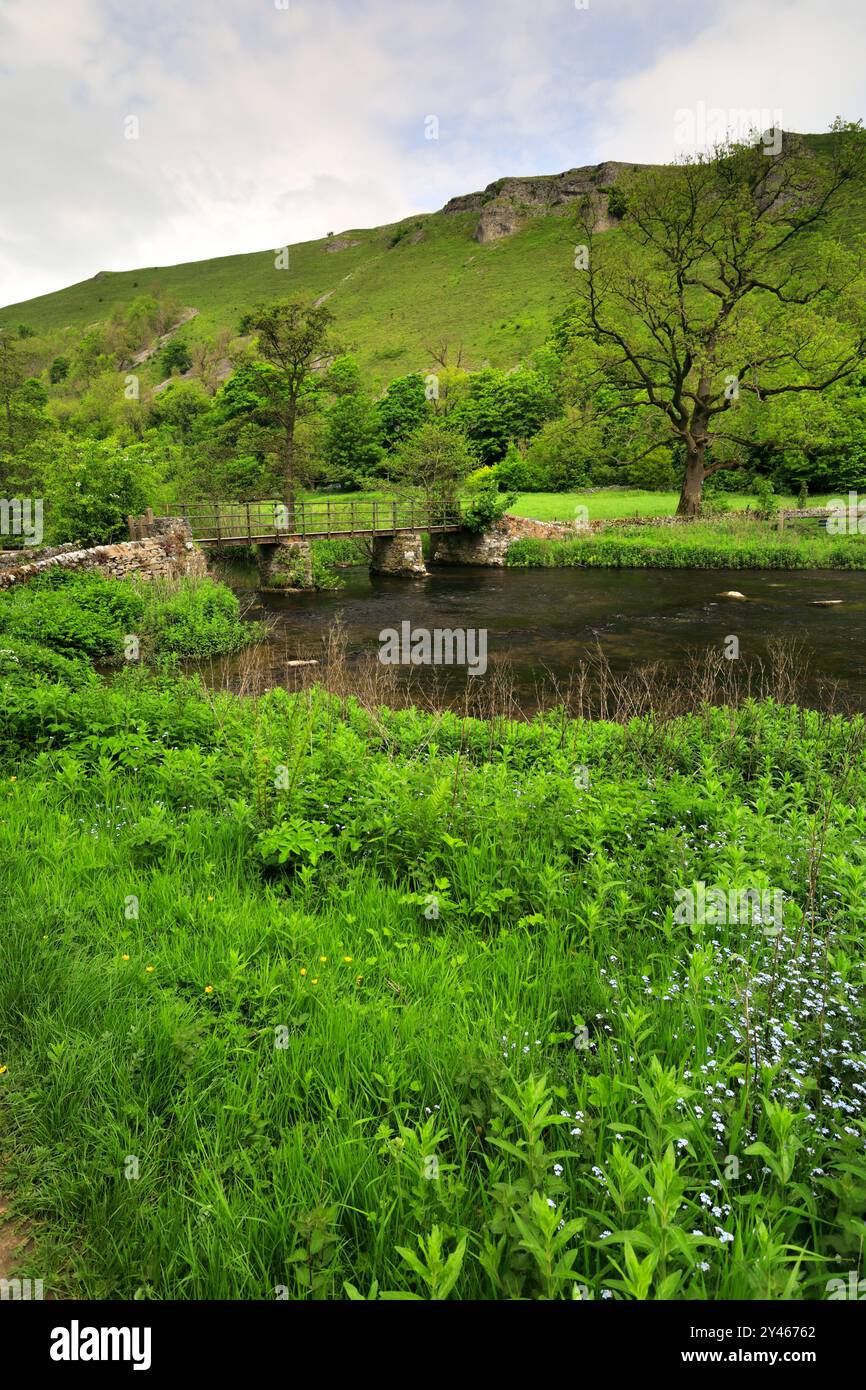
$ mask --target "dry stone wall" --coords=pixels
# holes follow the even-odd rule
[[[72,548],[58,547],[44,551],[31,550],[27,559],[16,563],[0,565],[0,590],[7,590],[58,567],[72,570],[96,572],[107,577],[122,578],[135,575],[147,580],[163,578],[203,577],[206,573],[206,561],[203,551],[193,543],[190,528],[179,518],[160,518],[154,521],[151,535],[144,539],[100,546]]]

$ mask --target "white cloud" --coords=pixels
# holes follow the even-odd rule
[[[779,112],[783,129],[814,132],[826,130],[837,114],[853,120],[864,114],[864,80],[861,56],[866,46],[866,9],[861,0],[774,0],[757,4],[750,0],[726,0],[698,35],[672,46],[640,73],[594,86],[594,97],[603,113],[594,141],[595,156],[651,162],[673,159],[685,151],[677,139],[678,110],[703,111],[703,126],[711,132],[717,121],[713,111],[729,112],[733,126],[741,126],[741,112]]]

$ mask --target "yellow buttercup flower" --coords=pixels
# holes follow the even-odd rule
[[[207,994],[213,994],[213,986],[209,984],[205,986],[204,992]]]
[[[151,965],[146,966],[146,972],[149,973],[153,973],[155,968]]]
[[[300,974],[302,977],[307,975],[307,970],[305,967],[300,969]]]
[[[327,962],[328,958],[326,955],[320,955],[319,959],[320,963],[324,963]]]
[[[6,1065],[0,1065],[0,1075],[6,1073],[8,1069]]]
[[[346,963],[352,963],[353,957],[349,955],[345,955],[342,960]]]
[[[128,961],[130,959],[130,955],[128,954],[124,954],[123,953],[122,958],[124,961]]]
[[[311,984],[316,985],[318,982],[318,977],[311,979]]]

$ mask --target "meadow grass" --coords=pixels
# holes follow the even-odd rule
[[[858,1267],[864,1193],[863,925],[866,896],[863,724],[765,701],[678,718],[591,723],[552,712],[525,723],[373,708],[316,691],[244,700],[130,670],[98,689],[19,673],[4,678],[0,706],[0,891],[4,905],[4,966],[0,980],[0,1186],[32,1222],[37,1246],[27,1263],[52,1292],[117,1297],[716,1298],[824,1298],[828,1278]],[[774,888],[785,896],[784,921],[774,933],[758,922],[689,925],[673,910],[677,889],[697,883]]]
[[[615,519],[627,517],[670,516],[675,514],[679,498],[679,491],[653,491],[624,488],[599,491],[580,491],[556,493],[520,493],[509,509],[515,515],[543,521],[574,521],[577,507],[586,507],[590,520]],[[755,506],[755,496],[747,493],[724,493],[724,503],[731,510],[745,510]],[[809,506],[827,506],[828,497],[809,497]],[[784,496],[780,499],[783,506],[793,508],[797,506],[797,499],[792,496]]]

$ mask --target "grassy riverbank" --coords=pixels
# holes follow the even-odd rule
[[[863,724],[765,703],[674,719],[591,724],[554,715],[519,724],[369,708],[317,692],[273,691],[258,700],[206,695],[197,685],[126,669],[109,688],[71,684],[17,669],[1,678],[0,892],[4,903],[4,967],[0,981],[0,1184],[37,1243],[26,1264],[55,1293],[124,1297],[376,1297],[572,1297],[577,1284],[591,1297],[823,1298],[828,1277],[857,1266],[863,1193],[863,925],[866,897]],[[699,882],[782,892],[785,918],[776,934],[757,923],[691,926],[677,918],[677,892]]]
[[[734,519],[692,523],[681,527],[646,526],[622,527],[563,540],[520,539],[512,543],[507,553],[507,565],[522,568],[591,568],[866,569],[866,537],[830,534],[813,525],[789,526],[782,532],[765,522]]]
[[[85,684],[96,679],[91,662],[108,667],[130,662],[204,658],[239,651],[262,635],[264,626],[243,621],[238,600],[228,588],[209,579],[172,581],[164,580],[134,584],[59,568],[0,596],[0,672],[32,672]]]

